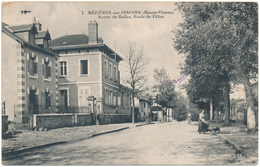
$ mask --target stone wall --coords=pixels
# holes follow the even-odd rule
[[[33,126],[37,131],[41,128],[43,129],[47,128],[48,130],[51,129],[66,127],[70,127],[75,125],[78,126],[83,126],[96,124],[96,121],[100,124],[122,123],[131,122],[131,115],[121,114],[106,114],[96,115],[84,113],[79,113],[75,114],[34,114],[33,117]]]
[[[91,119],[91,115],[90,114],[86,114],[80,113],[79,114],[75,114],[75,125],[82,126],[87,125],[91,125],[92,123]]]
[[[33,117],[33,125],[36,130],[39,130],[39,128],[43,128],[43,129],[47,128],[48,129],[52,129],[64,127],[69,127],[73,126],[74,119],[72,114],[34,114]]]
[[[132,122],[131,121],[131,115],[117,114],[105,114],[101,116],[100,115],[100,120],[102,124],[118,123]]]
[[[2,115],[2,134],[7,131],[8,131],[8,116],[6,115]]]

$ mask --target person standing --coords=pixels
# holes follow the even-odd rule
[[[202,130],[205,134],[206,129],[207,131],[208,125],[208,124],[205,119],[204,110],[202,110],[202,111],[199,115],[199,125],[198,130],[200,134]]]
[[[188,122],[188,124],[191,124],[191,115],[192,114],[188,113],[188,118],[187,116]]]

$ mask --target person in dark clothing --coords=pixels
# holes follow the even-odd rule
[[[199,116],[199,125],[198,130],[200,134],[203,130],[204,134],[207,129],[208,129],[209,125],[206,121],[204,117],[205,117],[204,112],[204,111],[203,109]]]

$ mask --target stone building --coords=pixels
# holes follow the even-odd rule
[[[90,112],[90,105],[88,97],[90,96],[94,96],[95,104],[94,102],[96,115],[101,113],[106,123],[114,122],[113,114],[121,114],[130,115],[130,109],[127,105],[130,100],[130,93],[119,91],[124,86],[120,86],[120,79],[119,64],[123,59],[113,50],[103,43],[103,39],[98,36],[98,23],[94,21],[88,24],[88,35],[82,34],[66,35],[55,39],[50,42],[50,48],[59,55],[58,61],[59,77],[58,83],[59,95],[59,106],[65,110],[70,110],[74,108],[83,113]],[[126,105],[126,106],[120,108],[121,104]]]
[[[34,22],[33,24],[12,26],[2,23],[2,99],[5,103],[5,109],[6,113],[9,117],[9,121],[14,121],[18,123],[24,123],[29,121],[33,114],[42,113],[49,110],[57,110],[56,106],[58,105],[58,96],[57,77],[57,66],[56,61],[57,57],[55,53],[49,50],[48,45],[51,38],[48,31],[41,31],[41,24]]]

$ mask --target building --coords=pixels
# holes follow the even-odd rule
[[[57,66],[56,61],[57,57],[56,54],[48,49],[48,44],[51,39],[48,31],[41,31],[41,24],[34,22],[33,24],[10,26],[2,22],[2,100],[5,104],[5,109],[6,113],[9,117],[9,121],[14,121],[17,123],[24,123],[29,121],[33,114],[43,113],[50,110],[55,111],[57,110],[58,100],[58,87],[56,86],[57,80]]]
[[[147,120],[148,117],[151,117],[151,109],[150,111],[151,107],[151,103],[152,104],[150,100],[146,98],[139,98],[139,106],[140,120],[143,121]]]
[[[128,90],[124,86],[120,86],[120,73],[118,68],[119,64],[123,59],[113,50],[103,43],[103,39],[98,36],[98,23],[94,21],[88,24],[88,35],[82,34],[66,35],[55,39],[50,42],[50,48],[59,55],[58,61],[59,77],[58,81],[59,97],[59,108],[70,110],[75,107],[81,113],[92,112],[90,109],[89,96],[94,96],[95,104],[94,104],[96,114],[108,115],[115,114],[124,114],[128,115],[131,113],[130,106],[130,94]],[[106,120],[106,123],[114,122]],[[114,119],[110,117],[105,119]],[[127,90],[126,93],[122,90]]]
[[[152,114],[151,110],[152,102],[148,97],[135,97],[135,108],[139,111],[135,111],[135,121],[139,122],[140,121],[145,121],[149,118],[153,119],[152,118]]]

